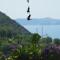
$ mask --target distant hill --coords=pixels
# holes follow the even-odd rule
[[[33,19],[29,21],[25,19],[16,19],[17,22],[22,25],[60,25],[60,19],[47,18],[42,18],[38,19]]]
[[[27,34],[32,34],[30,32],[21,25],[19,24],[14,20],[9,17],[5,14],[1,12],[0,13],[0,37],[7,37],[5,36],[9,37],[16,36],[14,35],[21,34],[19,35],[24,34],[26,35]]]

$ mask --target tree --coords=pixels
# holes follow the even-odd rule
[[[43,44],[44,43],[48,43],[46,44],[52,43],[52,38],[50,37],[46,37],[42,39]]]
[[[60,39],[56,38],[54,40],[54,44],[60,45]]]
[[[32,42],[33,44],[37,44],[39,41],[41,37],[38,33],[34,33],[32,37]]]

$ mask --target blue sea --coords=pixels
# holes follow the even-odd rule
[[[60,25],[25,25],[23,26],[31,32],[34,33],[39,33],[40,35],[46,37],[44,36],[49,36],[53,38],[60,38]]]
[[[46,37],[44,36],[49,36],[53,38],[60,38],[60,19],[56,19],[48,18],[42,18],[40,19],[33,19],[30,21],[29,21],[25,19],[16,19],[16,23],[17,22],[23,26],[28,30],[33,33],[39,33],[40,35]]]

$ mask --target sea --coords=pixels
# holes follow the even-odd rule
[[[44,37],[48,36],[54,38],[60,38],[60,25],[24,25],[24,27],[28,30],[33,33],[37,33]]]
[[[25,19],[16,19],[16,23],[17,22],[21,25],[23,26],[32,33],[37,33],[44,37],[48,36],[54,38],[60,38],[60,19],[56,19],[48,18],[43,18],[41,19],[33,19],[30,21],[29,21]]]

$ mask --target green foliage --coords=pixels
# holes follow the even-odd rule
[[[56,38],[54,40],[54,44],[60,45],[60,39]]]
[[[32,43],[37,44],[39,41],[41,37],[38,33],[34,33],[32,37]]]
[[[32,34],[27,30],[16,22],[13,20],[9,18],[11,17],[6,16],[4,13],[0,12],[0,60],[40,60],[40,56],[42,51],[46,46],[48,44],[52,43],[52,38],[50,37],[41,38],[41,36],[37,33]],[[54,39],[54,43],[60,45],[60,39]]]
[[[52,43],[52,38],[50,37],[44,37],[46,38],[42,38],[42,42],[47,44]]]
[[[16,37],[16,35],[31,35],[31,33],[26,29],[22,26],[18,24],[15,20],[13,20],[5,14],[1,12],[0,13],[0,39],[3,39]]]

